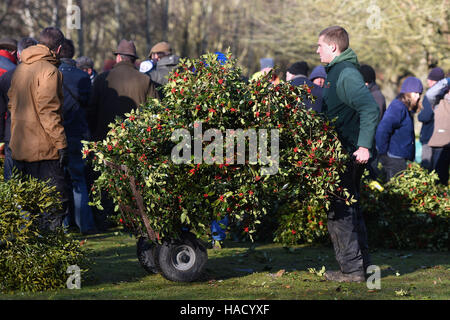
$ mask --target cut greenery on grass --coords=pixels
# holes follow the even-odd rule
[[[450,256],[449,252],[406,251],[381,249],[372,252],[372,263],[381,267],[381,290],[369,290],[365,283],[338,283],[325,281],[321,276],[324,266],[330,270],[335,270],[337,266],[332,248],[316,246],[298,246],[285,248],[277,244],[257,244],[226,241],[223,248],[219,250],[208,249],[208,260],[205,273],[198,281],[191,283],[180,283],[168,281],[159,274],[149,274],[139,265],[136,254],[136,239],[118,229],[105,233],[79,238],[90,251],[90,257],[93,262],[88,273],[81,279],[81,289],[50,291],[39,293],[28,293],[0,294],[0,299],[120,299],[209,300],[247,300],[267,299],[271,300],[348,299],[450,299]]]

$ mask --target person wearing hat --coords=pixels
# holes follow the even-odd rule
[[[17,49],[17,42],[15,39],[9,38],[4,38],[0,40],[0,77],[5,73],[15,68],[17,63],[16,53]]]
[[[400,94],[391,102],[379,124],[375,135],[376,146],[381,162],[386,173],[386,179],[389,180],[399,172],[406,169],[406,160],[413,161],[415,157],[415,135],[414,130],[413,115],[420,107],[419,102],[423,89],[421,81],[415,77],[407,77],[404,81],[401,87]]]
[[[86,56],[83,56],[76,59],[76,67],[81,70],[89,74],[91,84],[93,84],[94,80],[97,75],[97,73],[94,68],[94,61],[90,58]]]
[[[376,73],[374,69],[369,65],[365,64],[366,65],[361,65],[359,70],[367,87],[378,105],[380,110],[379,120],[381,120],[383,116],[386,109],[386,102],[385,98],[376,82]],[[373,157],[369,160],[367,168],[368,168],[370,178],[376,181],[380,175],[380,172],[378,168],[379,159],[375,148],[374,152]]]
[[[172,53],[172,48],[168,42],[159,42],[152,47],[150,51],[148,56],[149,60],[146,60],[142,62],[140,67],[140,71],[148,75],[151,79],[158,87],[163,86],[168,83],[168,79],[169,73],[173,71],[178,65],[180,57]],[[160,90],[160,94],[162,98],[162,93]]]
[[[63,124],[62,111],[63,97],[62,82],[62,75],[58,68],[60,62],[59,55],[65,35],[58,28],[49,27],[40,32],[39,43],[23,50],[20,56],[21,62],[14,71],[10,88],[8,92],[9,101],[8,105],[11,115],[11,136],[9,146],[11,150],[14,167],[22,174],[31,176],[42,181],[49,181],[50,185],[55,186],[60,195],[60,200],[62,204],[62,210],[53,214],[47,213],[42,217],[42,228],[52,231],[62,226],[62,222],[67,214],[69,207],[69,196],[64,176],[64,168],[68,160],[67,140]]]
[[[147,76],[141,73],[135,66],[135,62],[138,58],[135,45],[133,41],[122,39],[119,43],[117,49],[112,53],[116,56],[115,63],[111,69],[103,72],[95,77],[87,110],[87,118],[89,130],[91,134],[91,141],[100,141],[106,138],[109,128],[109,124],[115,121],[116,117],[125,118],[124,114],[136,109],[142,104],[146,103],[150,98],[159,98],[154,82]],[[94,207],[97,229],[104,230],[108,229],[107,217],[114,214],[114,206],[113,202],[108,196],[102,197],[102,206],[105,210],[97,211]],[[92,167],[88,167],[87,182],[89,187],[98,176],[93,170]]]
[[[316,85],[322,88],[323,88],[327,75],[325,69],[325,67],[321,65],[319,65],[314,68],[309,77],[309,80],[313,82]]]
[[[252,81],[254,81],[262,77],[271,71],[272,71],[272,77],[270,80],[271,83],[275,85],[279,84],[280,80],[278,76],[274,71],[274,59],[272,58],[261,58],[260,61],[260,71],[257,72],[252,75],[250,79]]]
[[[304,101],[306,108],[311,109],[317,112],[321,112],[322,102],[322,88],[318,86],[313,84],[307,77],[308,72],[309,68],[307,62],[303,61],[293,63],[287,70],[286,75],[286,81],[290,82],[293,86],[301,86],[306,85],[311,89],[311,93],[315,98],[314,102],[309,99],[304,99]]]
[[[422,103],[423,107],[418,116],[418,120],[422,123],[419,140],[422,146],[421,163],[422,167],[430,171],[432,170],[432,150],[428,143],[434,130],[434,109],[442,97],[433,93],[441,91],[436,86],[437,83],[445,77],[444,72],[441,68],[437,67],[431,70],[428,75],[427,80],[428,89]]]
[[[362,74],[365,84],[368,88],[375,100],[379,106],[380,110],[380,115],[379,120],[380,118],[380,121],[383,116],[386,109],[386,101],[384,96],[382,93],[380,88],[376,82],[376,74],[374,69],[369,65],[361,65],[360,69],[360,73]]]
[[[93,141],[97,141],[105,139],[109,130],[108,125],[118,116],[123,117],[123,115],[138,107],[150,98],[159,98],[158,94],[155,88],[155,83],[147,76],[139,72],[136,68],[134,64],[137,58],[136,49],[134,42],[122,39],[114,53],[116,57],[116,63],[111,70],[103,72],[95,78],[87,115],[89,126]]]

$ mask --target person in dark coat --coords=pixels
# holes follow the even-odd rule
[[[11,85],[11,81],[15,70],[15,68],[3,74],[0,78],[0,143],[4,143],[3,149],[0,147],[0,154],[2,154],[2,150],[5,157],[4,162],[4,173],[3,173],[5,181],[9,180],[12,173],[13,163],[11,155],[11,151],[9,147],[9,143],[11,135],[11,118],[10,113],[8,109],[8,104],[9,100],[8,95],[8,91]],[[17,60],[20,61],[20,55],[22,51],[30,46],[38,44],[35,39],[26,37],[22,39],[18,42],[17,53]]]
[[[437,67],[431,70],[427,78],[427,84],[429,88],[426,93],[422,103],[423,107],[418,116],[418,120],[422,123],[419,140],[422,145],[421,164],[422,167],[430,171],[432,170],[432,149],[428,146],[428,142],[433,132],[434,126],[434,108],[439,102],[442,96],[432,93],[435,92],[437,93],[441,90],[434,87],[440,80],[444,79],[444,72],[441,68]]]
[[[116,62],[111,69],[100,74],[95,78],[87,114],[89,127],[91,134],[91,141],[104,140],[109,130],[108,125],[115,120],[116,117],[124,117],[124,114],[136,109],[150,98],[159,98],[155,83],[146,75],[138,71],[135,66],[135,62],[137,58],[136,48],[133,41],[121,40],[115,53],[116,57]],[[109,227],[107,217],[114,214],[114,205],[111,199],[105,193],[102,197],[102,206],[105,210],[101,210],[94,209],[97,227],[101,230],[105,230]],[[88,186],[90,187],[98,176],[90,165],[88,168]]]
[[[335,123],[338,138],[346,152],[350,157],[346,164],[346,171],[340,174],[340,188],[346,188],[356,202],[348,204],[341,198],[333,197],[327,214],[328,220],[328,229],[335,251],[336,259],[340,267],[337,271],[330,270],[325,272],[324,277],[328,281],[347,282],[364,282],[367,267],[371,265],[368,249],[367,233],[362,213],[359,205],[360,183],[366,165],[371,156],[376,128],[379,115],[379,109],[377,104],[367,88],[359,71],[359,63],[356,55],[349,45],[349,37],[347,32],[344,28],[337,26],[325,28],[319,35],[317,52],[319,55],[322,63],[326,64],[327,79],[324,86],[322,111],[328,119],[337,119]]]
[[[76,59],[76,64],[77,68],[89,74],[92,85],[94,81],[94,80],[97,75],[97,73],[95,69],[94,68],[94,61],[90,58],[86,56],[83,56]]]
[[[95,78],[91,97],[89,105],[88,120],[92,141],[104,140],[108,131],[108,124],[113,122],[117,116],[121,117],[132,110],[137,108],[144,103],[150,98],[160,98],[155,88],[155,83],[147,76],[139,72],[136,68],[134,64],[137,58],[135,44],[131,41],[121,40],[115,53],[116,57],[116,63],[110,71],[103,72]]]
[[[322,106],[322,88],[316,85],[310,81],[307,77],[308,72],[309,68],[307,63],[303,61],[293,63],[287,70],[286,75],[286,81],[289,81],[292,85],[297,86],[301,86],[306,84],[311,89],[311,93],[315,98],[314,102],[306,98],[304,101],[306,108],[311,109],[317,112],[321,112]]]
[[[75,60],[72,59],[75,53],[75,49],[72,40],[65,39],[62,45],[60,54],[61,62],[59,69],[63,76],[63,92],[64,96],[63,109],[63,123],[66,134],[68,147],[68,163],[66,167],[66,180],[72,191],[72,205],[68,215],[63,223],[67,227],[76,225],[82,234],[96,233],[96,228],[91,208],[88,204],[89,202],[89,195],[85,175],[85,165],[82,158],[82,145],[81,140],[89,140],[89,132],[86,117],[86,110],[91,90],[91,82],[89,74],[77,68]]]
[[[367,65],[361,65],[360,70],[366,85],[377,103],[379,105],[380,111],[380,115],[379,119],[381,120],[386,110],[386,100],[383,94],[382,93],[380,88],[376,82],[376,75],[375,71],[371,66]]]
[[[367,65],[361,65],[360,69],[360,73],[362,74],[365,84],[368,88],[375,100],[379,106],[380,110],[380,115],[379,120],[381,120],[386,110],[386,102],[385,98],[376,82],[376,75],[375,71],[371,66]],[[372,180],[376,180],[380,177],[381,173],[378,167],[379,159],[375,148],[373,155],[369,161],[367,166],[369,173],[369,175]]]
[[[399,96],[391,102],[378,126],[376,133],[376,145],[381,162],[386,172],[386,180],[390,180],[395,174],[406,169],[406,160],[413,161],[415,156],[415,135],[414,131],[413,114],[419,109],[419,101],[423,88],[421,81],[417,78],[413,77],[409,77],[403,82]]]

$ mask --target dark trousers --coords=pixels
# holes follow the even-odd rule
[[[9,142],[5,142],[4,150],[5,154],[4,163],[4,179],[5,181],[9,180],[12,174],[13,162],[12,157],[12,153],[10,148],[9,147]]]
[[[432,147],[432,160],[433,168],[437,173],[439,178],[439,182],[444,185],[448,185],[449,176],[450,158],[450,146],[445,147]]]
[[[402,158],[394,158],[390,157],[387,155],[382,155],[381,157],[380,155],[380,160],[386,173],[386,180],[388,181],[393,177],[399,172],[405,170],[406,170],[406,159]]]
[[[60,167],[58,160],[46,160],[33,162],[29,162],[13,160],[14,165],[20,173],[31,176],[39,180],[44,181],[49,180],[49,184],[56,187],[56,189],[60,194],[60,199],[62,204],[62,208],[61,212],[47,213],[40,219],[41,227],[46,230],[54,231],[57,227],[62,227],[62,223],[69,210],[69,200],[67,186],[65,179],[63,168]]]
[[[366,165],[359,165],[352,161],[347,164],[347,168],[341,176],[341,182],[340,186],[347,189],[357,202],[347,206],[344,200],[336,197],[332,199],[330,210],[328,213],[328,229],[333,245],[337,261],[343,273],[364,272],[370,264],[370,260],[366,228],[361,210],[359,205],[360,189],[360,181]]]

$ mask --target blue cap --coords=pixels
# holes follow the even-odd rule
[[[422,82],[417,78],[412,76],[405,79],[401,87],[401,89],[400,93],[403,93],[416,92],[421,94],[423,91],[423,87]]]
[[[260,68],[261,70],[267,68],[273,68],[274,66],[274,60],[271,58],[263,58],[261,59],[260,60],[260,64],[261,68]]]
[[[309,77],[309,80],[312,81],[317,78],[322,78],[326,79],[327,75],[324,66],[320,65],[316,67],[315,67],[311,73]]]
[[[217,55],[217,61],[221,63],[221,65],[225,64],[227,61],[228,60],[226,56],[222,53],[217,51],[217,52],[214,53]]]

